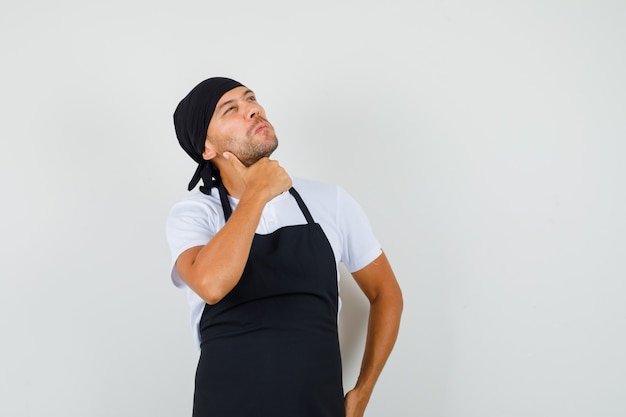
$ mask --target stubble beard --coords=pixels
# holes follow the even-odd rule
[[[278,145],[278,141],[276,135],[274,134],[269,141],[265,141],[262,143],[256,143],[248,142],[247,146],[241,149],[236,155],[243,164],[247,167],[252,165],[261,159],[265,157],[269,157],[274,151]]]
[[[265,157],[269,157],[278,146],[278,141],[272,125],[263,117],[258,117],[256,121],[248,131],[246,140],[240,142],[242,145],[239,150],[235,154],[244,165],[248,167]],[[255,131],[261,123],[267,123],[269,131],[259,133],[262,135],[271,135],[269,138],[265,137],[260,141],[255,141]],[[233,143],[236,143],[236,139]]]
[[[261,142],[255,142],[253,137],[246,137],[245,139],[232,137],[226,140],[223,147],[223,150],[234,154],[241,162],[244,166],[249,167],[261,159],[270,156],[278,146],[278,141],[274,132],[272,130],[272,137],[263,139]]]
[[[255,124],[250,128],[245,136],[233,136],[220,139],[207,136],[207,140],[217,146],[219,153],[229,152],[235,155],[244,166],[248,167],[265,157],[269,157],[278,146],[278,140],[272,125],[265,119],[259,118]],[[255,141],[255,131],[258,125],[263,122],[267,123],[271,131],[262,133],[270,136]]]

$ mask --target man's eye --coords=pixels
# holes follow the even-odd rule
[[[250,96],[249,98],[248,96],[248,101],[256,101],[256,98],[254,96]]]
[[[224,111],[224,115],[225,115],[235,108],[236,107],[232,106],[230,107],[229,107]]]

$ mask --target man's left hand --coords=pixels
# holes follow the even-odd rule
[[[369,398],[361,394],[362,393],[355,388],[347,393],[344,400],[345,412],[345,417],[363,417]]]

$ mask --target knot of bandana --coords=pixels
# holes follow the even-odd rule
[[[244,85],[232,79],[221,77],[214,77],[203,81],[195,87],[181,100],[176,109],[173,116],[176,134],[180,145],[191,158],[199,164],[188,186],[188,190],[192,190],[202,178],[204,185],[200,189],[204,194],[209,194],[212,187],[218,186],[221,181],[218,171],[213,163],[204,159],[202,155],[204,151],[208,127],[218,102],[223,95],[234,88]]]

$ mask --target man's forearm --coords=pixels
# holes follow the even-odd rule
[[[371,303],[365,349],[360,372],[355,388],[362,391],[369,398],[373,390],[375,384],[394,346],[398,333],[402,308],[402,301],[401,296],[392,294],[388,296],[381,295]]]
[[[221,230],[206,245],[188,253],[181,255],[177,264],[181,278],[201,297],[209,304],[215,304],[231,291],[238,282],[247,262],[254,235],[265,203],[264,199],[242,198],[237,208]],[[186,255],[190,257],[189,261],[185,260]]]
[[[377,380],[392,350],[397,338],[403,306],[402,294],[394,274],[384,253],[364,268],[352,274],[370,302],[370,308],[365,348],[359,376],[354,389],[347,393],[345,401],[346,417],[362,417]]]

